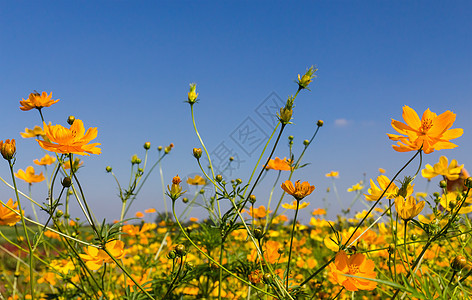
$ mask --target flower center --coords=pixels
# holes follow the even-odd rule
[[[431,119],[427,118],[428,119],[422,120],[421,128],[420,126],[420,128],[423,133],[426,133],[433,125],[433,121]]]
[[[355,265],[350,265],[348,266],[349,270],[349,274],[357,274],[359,271],[359,266]]]

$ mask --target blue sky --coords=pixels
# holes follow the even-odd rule
[[[41,123],[36,111],[19,111],[19,101],[34,90],[51,92],[61,101],[44,111],[46,120],[64,125],[69,114],[83,120],[86,127],[97,127],[103,154],[85,157],[85,166],[79,172],[90,203],[98,218],[117,219],[121,205],[114,181],[104,170],[107,165],[112,165],[120,181],[127,182],[131,154],[143,156],[142,143],[152,142],[151,161],[157,159],[156,147],[174,142],[175,147],[163,163],[166,184],[176,173],[182,177],[199,171],[190,151],[199,145],[192,126],[188,104],[184,103],[189,83],[196,82],[200,100],[195,109],[199,129],[210,151],[216,151],[223,143],[244,161],[229,177],[247,179],[262,147],[245,148],[235,143],[235,133],[246,125],[258,127],[261,137],[270,132],[270,127],[258,113],[262,105],[279,97],[283,101],[296,91],[295,76],[315,64],[319,70],[309,92],[300,93],[295,105],[293,124],[286,129],[276,155],[288,156],[287,135],[295,135],[294,152],[300,154],[303,140],[311,137],[318,119],[324,120],[325,124],[304,158],[310,165],[296,173],[294,178],[309,181],[317,188],[307,200],[312,203],[300,217],[307,222],[312,209],[324,206],[322,199],[328,197],[330,218],[339,213],[339,206],[332,192],[326,197],[325,189],[332,183],[323,175],[334,169],[341,173],[336,183],[343,206],[353,199],[345,190],[363,178],[376,177],[381,166],[390,178],[413,154],[394,152],[385,133],[395,133],[390,125],[391,118],[401,120],[402,105],[409,105],[420,113],[429,108],[439,114],[449,109],[458,115],[454,127],[464,128],[464,136],[454,141],[460,146],[453,150],[444,150],[425,156],[423,163],[435,164],[441,155],[456,159],[471,170],[472,68],[472,4],[468,1],[301,1],[296,4],[288,2],[216,1],[99,1],[0,1],[0,78],[2,110],[0,139],[16,138],[18,151],[15,169],[24,169],[43,153],[34,140],[21,138],[18,133]],[[152,207],[163,209],[159,175],[155,172],[130,213]],[[265,204],[276,173],[269,173],[257,190],[258,204]],[[42,203],[47,195],[41,185],[33,185],[33,196]],[[14,195],[6,186],[0,186],[0,197],[5,200]],[[0,177],[10,178],[5,164],[0,170]],[[406,175],[413,173],[418,164],[406,170]],[[195,210],[195,216],[204,217],[202,210]],[[418,177],[418,187],[426,182]],[[26,184],[20,183],[22,189],[27,191]]]

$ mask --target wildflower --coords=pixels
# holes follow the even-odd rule
[[[44,138],[46,135],[42,128],[39,126],[35,126],[33,129],[25,128],[25,132],[20,133],[20,134],[23,138],[42,137]]]
[[[326,210],[321,208],[317,208],[319,209],[314,209],[312,213],[312,215],[326,215]]]
[[[147,273],[145,271],[140,277],[136,277],[134,278],[138,283],[140,285],[147,291],[151,289],[151,284],[152,284],[151,280],[147,277]],[[138,290],[134,281],[129,278],[127,278],[126,281],[126,286],[129,286],[131,291],[132,292],[134,292],[136,290]]]
[[[91,246],[87,246],[84,250],[86,254],[79,254],[81,258],[85,261],[87,267],[91,270],[97,270],[101,267],[103,263],[107,262],[108,263],[113,261],[111,257],[103,250]],[[124,257],[126,253],[124,249],[124,245],[123,241],[118,240],[114,240],[106,243],[105,247],[111,254],[116,259],[120,259]]]
[[[35,159],[33,162],[37,165],[42,165],[44,166],[53,164],[55,161],[57,159],[47,154],[45,156],[40,159],[41,160]]]
[[[83,160],[82,162],[79,158],[75,158],[73,162],[72,161],[72,166],[74,173],[83,165]],[[69,168],[70,170],[71,166],[70,160],[66,160],[63,164],[64,169],[68,170]]]
[[[197,102],[198,94],[197,92],[196,94],[196,85],[197,84],[193,83],[191,84],[190,85],[190,90],[188,94],[188,102],[189,104],[193,104]]]
[[[28,111],[35,108],[39,110],[43,108],[44,107],[48,107],[58,102],[59,100],[60,99],[55,100],[51,99],[52,97],[52,92],[48,95],[47,93],[43,91],[41,95],[37,92],[29,94],[29,98],[27,100],[23,99],[20,102],[21,105],[20,108],[23,111]]]
[[[290,123],[290,121],[292,117],[293,111],[294,98],[295,97],[291,96],[287,99],[286,105],[284,107],[280,108],[280,114],[278,114],[279,119],[281,123],[285,125]]]
[[[11,139],[11,140],[8,139],[4,141],[0,140],[0,151],[4,159],[9,160],[11,160],[14,156],[16,152],[16,144],[15,139]]]
[[[354,185],[346,191],[349,191],[347,192],[359,191],[363,189],[364,188],[363,183],[363,181],[360,181],[360,182]]]
[[[383,174],[387,171],[385,169],[381,168],[378,169],[378,170],[380,174]]]
[[[172,178],[172,185],[170,188],[168,185],[168,192],[165,193],[174,201],[178,198],[179,198],[181,194],[186,193],[184,192],[186,191],[182,192],[182,187],[180,186],[181,180],[179,176],[178,175]]]
[[[448,192],[455,192],[459,191],[459,192],[464,190],[467,178],[470,176],[468,172],[465,168],[462,168],[458,179],[454,180],[448,180],[447,183],[446,188]]]
[[[285,156],[282,160],[281,158],[275,157],[275,159],[270,159],[266,167],[267,170],[271,169],[281,171],[290,171],[291,169],[291,165],[290,167],[291,161],[292,160],[287,160]]]
[[[251,205],[249,212],[245,210],[244,211],[254,218],[261,218],[259,219],[265,218],[267,214],[273,212],[271,211],[266,211],[266,210],[265,206],[262,205],[257,208],[253,208]]]
[[[441,156],[438,163],[433,166],[427,164],[421,173],[424,178],[431,179],[439,175],[443,175],[445,177],[449,180],[457,180],[459,177],[462,169],[464,165],[458,166],[457,160],[453,159],[448,166],[448,160],[446,156]]]
[[[313,81],[311,80],[315,77],[314,73],[319,69],[315,69],[312,65],[306,72],[303,76],[300,77],[300,74],[298,74],[298,81],[295,82],[298,83],[300,91],[302,89],[307,89],[307,86]]]
[[[402,196],[399,196],[395,198],[395,208],[398,214],[403,220],[407,221],[414,218],[415,217],[422,211],[425,205],[425,201],[421,201],[417,204],[416,198],[412,196],[407,196],[406,198]]]
[[[14,204],[12,199],[8,199],[10,200],[4,205],[0,204],[0,225],[5,225],[12,226],[16,224],[21,218],[21,216],[13,211],[8,208],[10,208],[16,211],[17,211],[18,204],[16,201]]]
[[[137,218],[143,218],[144,216],[144,214],[143,213],[138,211],[135,215]]]
[[[366,258],[364,254],[359,253],[349,256],[342,250],[336,254],[335,262],[330,264],[330,279],[335,282],[342,285],[347,291],[370,290],[376,289],[377,283],[363,278],[376,278],[376,273],[374,270],[375,266],[373,261]],[[362,278],[344,276],[344,274],[354,275]]]
[[[381,175],[377,177],[377,182],[378,180],[379,187],[377,187],[377,186],[371,178],[370,181],[370,186],[371,186],[368,190],[369,195],[365,194],[366,200],[373,201],[377,201],[390,183],[390,181],[386,176],[382,175]],[[397,195],[399,188],[392,182],[387,191],[385,192],[384,197],[388,199],[394,199]]]
[[[325,174],[326,177],[330,177],[337,178],[339,177],[339,172],[337,171],[332,171],[329,173]]]
[[[307,182],[300,183],[300,179],[296,181],[294,186],[291,181],[288,180],[283,183],[282,182],[281,188],[286,192],[296,198],[297,201],[299,201],[305,197],[312,193],[315,188],[316,187],[311,185]]]
[[[154,208],[149,208],[151,209],[147,209],[146,208],[145,213],[155,213],[156,211],[156,209]]]
[[[438,116],[428,109],[423,113],[421,120],[415,111],[407,106],[403,106],[403,118],[406,124],[392,119],[392,127],[398,132],[404,135],[387,134],[390,139],[394,141],[398,141],[397,145],[393,145],[394,151],[403,152],[412,151],[422,149],[427,154],[432,153],[434,150],[451,149],[458,146],[448,141],[460,137],[463,133],[463,129],[457,128],[448,130],[455,122],[456,115],[450,111],[447,111]]]
[[[294,200],[291,204],[287,203],[283,203],[282,206],[283,208],[288,209],[293,209],[293,210],[297,209],[297,201]],[[311,203],[305,202],[303,202],[299,204],[298,209],[302,209],[308,206]]]
[[[37,182],[40,182],[45,180],[45,178],[42,172],[36,176],[34,168],[32,166],[28,166],[26,169],[26,171],[24,171],[21,169],[20,168],[16,174],[15,172],[15,176],[20,179],[30,184]]]
[[[97,147],[101,143],[95,143],[89,144],[90,141],[96,138],[97,134],[97,128],[89,128],[86,133],[84,127],[82,120],[76,119],[69,129],[66,128],[60,125],[49,126],[44,123],[45,132],[47,137],[51,142],[37,140],[41,147],[46,150],[58,153],[67,154],[72,153],[80,155],[99,154],[101,153],[101,149]]]
[[[472,203],[472,195],[470,195],[465,199],[463,200],[463,195],[462,197],[461,193],[455,192],[448,192],[447,194],[443,194],[440,198],[440,203],[442,207],[448,211],[456,210],[456,206],[457,207],[460,205],[462,200],[466,203],[462,206],[458,213],[461,214],[466,214],[470,212],[472,212],[472,207],[471,205],[467,206],[465,204],[469,204]]]
[[[262,278],[262,275],[259,270],[254,270],[256,271],[252,271],[248,276],[249,281],[253,284],[257,284],[261,282]]]
[[[197,160],[201,158],[202,154],[202,149],[200,148],[193,148],[193,155]]]
[[[205,179],[198,175],[197,174],[194,178],[190,178],[190,176],[187,180],[187,183],[191,185],[205,185],[206,183]]]

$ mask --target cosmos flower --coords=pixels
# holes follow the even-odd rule
[[[307,182],[300,183],[300,180],[295,181],[295,187],[292,182],[288,180],[286,180],[283,184],[282,182],[281,188],[287,193],[291,195],[296,198],[297,201],[299,201],[305,197],[312,193],[315,188],[316,187],[311,185]]]
[[[15,176],[20,179],[30,184],[37,182],[40,182],[45,180],[45,178],[42,172],[36,176],[34,168],[35,167],[29,166],[26,168],[26,172],[21,169],[20,168],[16,174],[15,172]]]
[[[113,261],[111,257],[103,250],[91,246],[87,246],[84,250],[86,254],[79,254],[80,256],[85,262],[87,266],[90,270],[97,270],[106,262],[108,263]],[[106,243],[106,249],[112,254],[115,259],[120,259],[124,257],[126,253],[124,249],[124,245],[123,241],[118,240],[114,240]]]
[[[291,204],[287,203],[283,203],[282,206],[283,208],[288,209],[293,209],[293,210],[297,209],[297,201],[294,200]],[[307,202],[304,202],[300,203],[298,208],[299,210],[304,208],[308,206],[311,203]]]
[[[42,165],[44,166],[53,164],[56,160],[57,159],[47,154],[45,156],[40,159],[41,160],[35,159],[33,162],[37,165]]]
[[[344,276],[344,274],[347,274],[365,278],[376,278],[375,266],[373,260],[366,259],[365,255],[360,253],[354,254],[349,257],[345,252],[341,250],[336,254],[335,261],[330,264],[330,280],[342,285],[347,291],[370,290],[376,289],[377,283],[368,279],[364,279],[352,277]]]
[[[339,176],[339,172],[337,171],[331,171],[331,172],[324,175],[327,177],[338,178]]]
[[[97,135],[97,128],[89,128],[86,133],[85,131],[83,123],[80,119],[76,119],[69,129],[59,125],[52,126],[44,124],[44,130],[50,142],[46,141],[37,140],[40,146],[44,149],[48,151],[65,154],[71,153],[80,155],[99,154],[101,153],[101,149],[97,147],[101,143],[95,143],[89,144],[91,140],[95,139]]]
[[[450,111],[447,111],[438,116],[437,114],[430,111],[429,108],[424,112],[421,119],[413,109],[404,105],[402,117],[406,123],[403,123],[392,119],[391,126],[402,135],[387,134],[390,139],[394,141],[398,141],[397,145],[393,145],[394,150],[401,152],[413,151],[421,149],[427,154],[432,153],[434,150],[451,149],[458,146],[448,141],[460,137],[463,133],[463,129],[457,128],[453,129],[449,129],[455,121],[456,115]]]
[[[51,99],[52,97],[52,92],[48,95],[47,93],[43,91],[42,94],[37,93],[37,92],[29,94],[29,96],[27,100],[23,99],[20,102],[21,105],[20,108],[23,111],[28,111],[35,108],[40,109],[44,107],[48,107],[58,102],[59,100],[60,99],[55,100]]]
[[[277,157],[274,158],[276,159],[270,159],[266,167],[267,170],[271,169],[281,171],[291,171],[290,160],[287,160],[284,156],[284,159],[281,159]]]
[[[43,137],[43,138],[46,136],[43,130],[44,129],[39,126],[35,126],[33,129],[25,128],[25,132],[21,132],[20,135],[24,138]]]
[[[424,178],[431,179],[439,175],[443,175],[449,180],[457,180],[460,176],[463,165],[458,166],[458,162],[454,158],[448,166],[448,160],[446,156],[441,156],[438,163],[433,166],[427,164],[421,173]]]
[[[205,185],[206,183],[205,179],[198,175],[194,175],[196,176],[193,178],[189,177],[187,180],[187,184],[194,185]]]
[[[425,201],[421,201],[417,203],[417,202],[416,198],[412,196],[407,196],[405,199],[403,196],[399,196],[395,198],[395,208],[398,214],[402,219],[406,221],[412,219],[418,215],[423,209],[425,205]]]
[[[0,205],[0,225],[5,225],[12,226],[16,224],[21,218],[21,216],[12,211],[8,208],[6,207],[10,207],[12,209],[17,211],[18,204],[16,201],[14,204],[12,199],[9,199],[5,206],[1,204]]]

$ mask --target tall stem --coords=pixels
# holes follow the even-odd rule
[[[296,221],[298,213],[299,207],[299,202],[300,202],[297,198],[297,204],[294,218],[293,223],[290,241],[290,244],[289,253],[287,265],[286,280],[286,289],[288,292],[290,269],[290,263],[291,259],[292,249],[293,238],[296,226]]]

